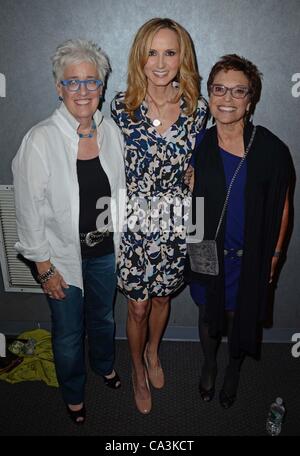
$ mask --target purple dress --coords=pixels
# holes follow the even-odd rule
[[[225,235],[224,249],[229,252],[224,257],[225,291],[225,309],[228,311],[234,311],[236,307],[236,301],[239,284],[242,257],[237,255],[237,251],[243,249],[244,231],[245,206],[244,201],[244,195],[247,172],[247,165],[245,160],[236,178],[231,191],[227,209]],[[220,152],[223,163],[227,188],[242,157],[238,157],[220,148]],[[206,287],[198,282],[192,282],[190,285],[191,296],[197,305],[202,305],[206,303]]]

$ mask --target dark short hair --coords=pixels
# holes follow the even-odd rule
[[[250,107],[249,111],[246,116],[245,120],[248,121],[252,114],[254,113],[256,105],[260,100],[262,85],[262,79],[263,75],[253,63],[245,58],[237,55],[238,54],[228,54],[221,57],[219,61],[213,66],[211,70],[208,78],[207,85],[208,94],[210,95],[210,88],[216,76],[220,71],[224,70],[225,72],[231,70],[239,71],[243,72],[249,81],[250,95]]]

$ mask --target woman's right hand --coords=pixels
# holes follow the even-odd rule
[[[45,282],[41,285],[45,293],[46,294],[53,299],[63,300],[65,296],[63,289],[65,288],[69,288],[68,284],[65,281],[57,269],[56,269],[54,274]],[[38,274],[42,274],[49,270],[51,266],[50,260],[40,262],[36,262],[36,265]]]
[[[194,168],[190,165],[189,165],[186,172],[184,176],[184,183],[188,186],[190,191],[192,192],[193,191],[194,183]]]
[[[53,276],[50,277],[42,286],[44,291],[49,297],[53,299],[62,300],[65,298],[65,294],[63,290],[64,289],[69,287],[59,272],[56,270]]]

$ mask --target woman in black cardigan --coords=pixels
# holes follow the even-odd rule
[[[214,395],[214,388],[217,371],[216,353],[224,331],[227,327],[229,360],[219,398],[222,407],[228,408],[235,402],[238,386],[240,369],[245,354],[256,355],[258,348],[259,323],[265,319],[268,287],[273,277],[282,248],[288,222],[288,188],[293,167],[289,151],[283,142],[264,127],[257,126],[255,131],[250,119],[260,98],[261,88],[261,75],[256,66],[246,59],[233,54],[224,56],[212,68],[208,79],[209,107],[216,124],[208,130],[194,154],[195,179],[193,197],[204,197],[204,239],[214,239],[229,184],[252,136],[253,141],[248,154],[233,184],[225,216],[217,238],[217,245],[220,271],[216,277],[193,272],[188,258],[185,276],[191,284],[191,293],[199,308],[199,329],[204,358],[200,382],[200,393],[203,401],[210,401]]]

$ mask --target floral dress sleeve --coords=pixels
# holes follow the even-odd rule
[[[112,118],[119,127],[122,131],[124,127],[124,122],[125,106],[124,101],[125,93],[123,92],[119,92],[112,101],[111,104],[111,116]]]

